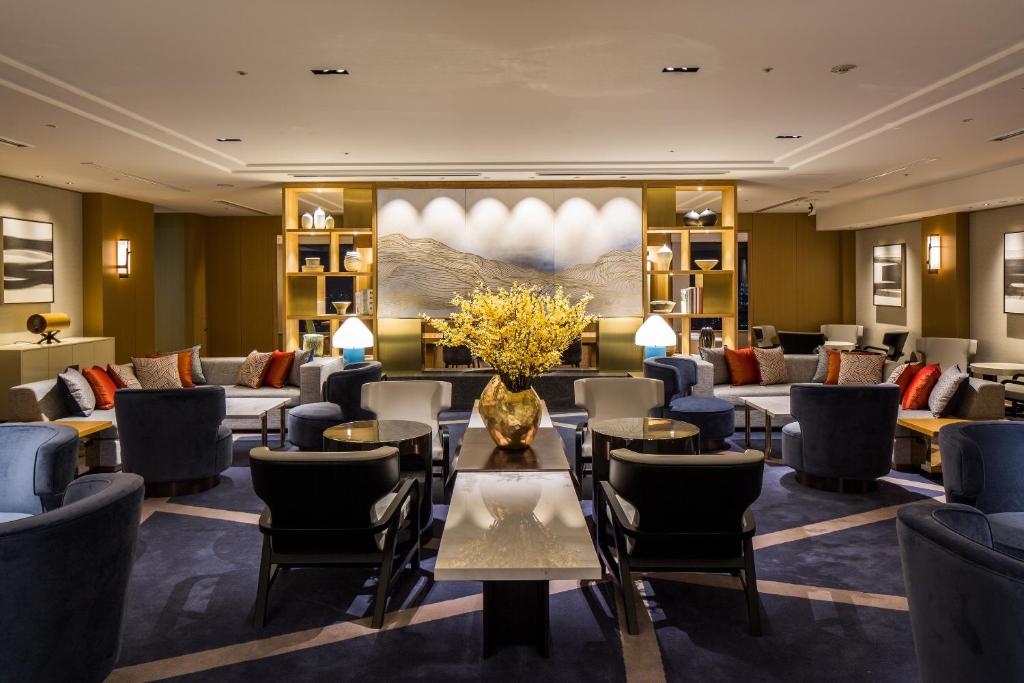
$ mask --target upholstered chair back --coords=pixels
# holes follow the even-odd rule
[[[925,362],[929,364],[938,364],[943,370],[957,363],[964,372],[968,372],[968,366],[976,354],[978,341],[973,339],[934,337],[922,337],[917,339],[916,348],[923,356]]]
[[[382,377],[382,365],[378,360],[346,364],[343,369],[329,375],[324,385],[324,400],[338,405],[342,410],[342,420],[349,421],[372,419],[372,415],[361,407],[362,395],[362,386],[369,382],[380,382]]]
[[[395,419],[415,421],[430,425],[435,436],[439,428],[438,415],[441,411],[451,409],[452,386],[450,382],[430,380],[406,380],[368,383],[362,386],[362,408],[371,412],[379,419]]]
[[[816,476],[843,479],[874,479],[884,475],[890,470],[899,403],[899,387],[893,384],[855,385],[795,384],[790,389],[791,414],[798,421],[802,438],[801,453],[802,463],[792,464],[800,471]]]
[[[889,349],[888,356],[889,360],[897,361],[903,356],[904,348],[909,337],[910,332],[905,330],[904,331],[884,332],[881,344]]]
[[[31,515],[59,508],[66,487],[74,479],[78,452],[78,432],[71,427],[55,423],[35,424],[8,423],[0,425],[0,523],[18,515]]]
[[[143,480],[135,475],[120,473],[84,476],[67,485],[62,506],[48,512],[0,524],[0,571],[4,584],[0,592],[0,631],[4,640],[0,652],[0,678],[6,681],[104,681],[119,659],[127,587],[132,566],[143,497]]]
[[[863,325],[837,324],[824,324],[820,326],[821,333],[825,336],[828,341],[837,341],[848,342],[858,344],[863,334]]]
[[[442,347],[442,351],[443,361],[446,367],[463,365],[470,366],[473,364],[473,357],[469,348],[465,345],[452,347],[446,346]]]
[[[615,377],[581,378],[574,382],[575,405],[587,411],[589,421],[630,417],[646,417],[663,405],[664,393],[663,383],[659,380],[647,378]]]
[[[764,456],[760,451],[749,450],[743,453],[728,453],[713,455],[654,455],[640,454],[627,449],[618,449],[611,452],[609,482],[619,496],[635,509],[635,522],[642,532],[665,532],[703,534],[740,532],[743,514],[760,495],[762,487]]]
[[[562,352],[561,365],[568,365],[579,366],[582,361],[582,338],[577,338],[569,344],[569,346]]]
[[[1024,610],[1021,606],[1024,593],[1024,561],[994,549],[989,522],[983,513],[964,505],[936,505],[928,503],[901,506],[897,514],[897,529],[915,647],[922,681],[1024,681],[1024,652],[1019,645],[1020,633],[1024,632]]]
[[[275,531],[364,529],[371,524],[371,511],[376,503],[389,493],[399,481],[400,465],[397,448],[383,447],[372,450],[355,452],[277,452],[264,448],[253,449],[250,454],[251,475],[254,491],[265,503],[270,514],[270,521]],[[373,534],[355,534],[355,539],[370,548]],[[318,542],[330,540],[320,535]]]
[[[694,359],[686,356],[660,356],[644,360],[644,377],[661,381],[663,385],[663,405],[667,406],[675,398],[690,395],[692,387],[697,384],[698,378],[697,365]]]
[[[754,334],[754,340],[755,346],[763,348],[771,347],[777,344],[777,333],[775,325],[761,325],[752,327]]]
[[[943,465],[943,480],[948,502],[970,505],[987,514],[1024,511],[1024,422],[991,421],[987,422],[965,422],[946,426],[938,433]]]

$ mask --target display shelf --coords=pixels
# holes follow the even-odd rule
[[[672,234],[703,233],[726,232],[735,230],[735,228],[726,226],[717,226],[705,227],[697,226],[689,227],[680,226],[676,227],[656,227],[647,229],[647,234]]]
[[[732,275],[735,271],[731,269],[715,269],[709,270],[693,269],[691,270],[649,270],[645,272],[649,275],[677,275],[681,276],[690,275],[713,275],[717,274],[728,275]]]
[[[375,316],[367,314],[345,314],[343,315],[322,313],[306,314],[291,314],[285,317],[288,320],[342,320],[349,318],[357,318],[364,321],[373,322]]]
[[[317,235],[330,235],[332,234],[357,236],[362,235],[372,235],[372,231],[367,229],[325,229],[311,229],[307,230],[297,229],[288,229],[284,231],[286,235],[308,236]]]
[[[372,273],[364,272],[340,271],[319,271],[317,272],[288,272],[284,274],[289,277],[321,277],[325,276],[334,277],[371,277]]]

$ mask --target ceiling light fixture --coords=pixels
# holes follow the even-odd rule
[[[662,73],[695,73],[699,71],[700,67],[692,66],[677,67],[675,66],[667,66],[662,69]]]
[[[29,144],[8,138],[0,137],[0,145],[4,145],[20,149],[33,147]]]
[[[217,187],[230,188],[236,187],[235,186],[235,185],[228,183],[217,183]]]
[[[349,75],[349,71],[344,68],[315,68],[310,70],[312,74],[317,76],[336,75]]]
[[[834,66],[830,68],[831,73],[838,74],[846,74],[858,67],[856,64],[839,64]]]
[[[1012,131],[1003,134],[989,139],[989,142],[1000,142],[1014,138],[1019,136],[1024,135],[1024,128],[1023,128]]]
[[[803,136],[799,134],[783,134],[779,135],[775,135],[776,139],[801,139]]]
[[[224,208],[234,208],[249,211],[261,215],[268,216],[273,215],[265,211],[249,206],[225,200],[218,199],[214,201],[226,207]]]
[[[224,137],[218,137],[215,141],[227,143],[231,143],[242,142],[242,138]]]
[[[43,125],[48,128],[55,129],[57,128],[57,124],[49,123]]]

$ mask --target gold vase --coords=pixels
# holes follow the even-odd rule
[[[535,390],[531,387],[523,391],[511,392],[507,389],[498,376],[494,376],[485,388],[479,400],[479,411],[489,435],[500,448],[510,450],[522,450],[529,446],[537,432],[541,411],[541,402]]]

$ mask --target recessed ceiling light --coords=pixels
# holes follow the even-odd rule
[[[235,185],[228,183],[217,183],[217,187],[231,188],[236,186]]]
[[[244,76],[248,75],[248,72],[244,70],[236,70],[236,74],[240,76]]]
[[[965,118],[961,120],[961,123],[965,123],[963,124],[969,123],[974,121],[974,119],[972,118]]]
[[[662,73],[695,73],[699,71],[700,67],[692,66],[667,66],[662,69]]]
[[[311,69],[311,73],[318,76],[331,75],[349,75],[348,69],[343,68],[315,68]]]
[[[53,129],[57,128],[57,125],[52,123],[48,123],[43,125],[45,126],[45,127]]]
[[[838,74],[846,74],[858,67],[856,64],[839,64],[834,66],[830,69],[831,73]]]
[[[74,184],[70,181],[65,181],[65,185],[66,185],[70,186]]]
[[[41,179],[44,177],[41,175],[35,175],[34,177],[37,179]]]
[[[803,136],[799,134],[782,134],[776,136],[776,139],[801,139]]]
[[[218,137],[215,141],[229,143],[241,142],[242,140],[241,138],[223,137]]]

